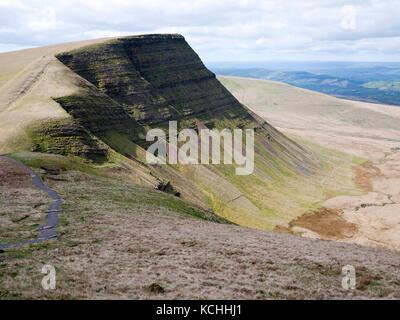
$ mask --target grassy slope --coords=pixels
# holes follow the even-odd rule
[[[110,164],[98,166],[89,164],[85,164],[80,161],[58,155],[22,152],[7,155],[19,160],[39,173],[45,184],[58,183],[60,188],[64,185],[76,184],[77,191],[69,193],[68,188],[62,189],[62,197],[65,201],[62,208],[69,211],[76,207],[76,201],[80,203],[87,202],[86,207],[79,215],[85,216],[90,208],[98,207],[98,202],[102,202],[102,206],[107,206],[107,208],[98,208],[104,212],[114,213],[112,207],[117,205],[138,210],[144,209],[156,212],[164,210],[217,222],[226,222],[221,218],[196,206],[171,195],[157,191],[152,188],[128,182],[123,182],[119,179],[121,174],[130,174],[130,169]],[[45,194],[34,188],[28,175],[14,165],[2,159],[1,164],[1,171],[3,177],[1,203],[1,243],[29,239],[36,236],[34,230],[44,219],[44,212],[47,208],[48,199]],[[59,172],[57,175],[47,174],[43,168]],[[34,213],[26,214],[34,205]],[[62,227],[71,223],[63,221]]]
[[[42,165],[42,157],[48,157],[44,164],[52,163],[53,168],[58,165],[68,169],[55,176],[46,174],[40,169],[34,169],[49,187],[57,191],[66,201],[63,207],[66,211],[60,215],[61,226],[56,229],[60,236],[44,243],[7,249],[0,256],[0,298],[15,299],[64,299],[141,298],[154,299],[281,299],[378,298],[395,299],[400,297],[399,286],[400,276],[398,266],[400,256],[395,252],[327,241],[313,240],[279,233],[256,230],[197,219],[198,215],[211,221],[216,219],[198,207],[190,205],[174,197],[130,183],[125,183],[93,174],[97,171],[60,156],[28,154],[13,154],[31,166]],[[14,212],[21,208],[21,201],[30,190],[28,178],[16,169],[7,168],[8,176],[0,182],[0,189],[11,189],[7,199],[1,198],[3,210]],[[355,265],[357,272],[357,289],[349,291],[341,289],[341,267],[347,264]],[[57,289],[45,291],[40,286],[43,275],[39,272],[45,263],[56,267]],[[11,228],[10,235],[21,227],[17,235],[28,236],[22,232],[31,222],[32,217],[22,220],[8,221],[9,217],[2,215],[2,229],[7,223]],[[48,197],[38,197],[37,219],[43,216]],[[10,184],[24,179],[24,184],[10,188]],[[0,163],[0,170],[4,169],[5,163]],[[33,192],[32,197],[38,196]]]
[[[272,81],[231,77],[218,77],[219,80],[243,103],[249,106],[253,110],[257,112],[263,112],[264,117],[267,112],[271,115],[287,116],[287,121],[291,121],[290,117],[306,115],[312,119],[324,119],[324,121],[332,121],[337,120],[351,125],[356,124],[363,127],[373,129],[387,129],[400,130],[400,112],[399,108],[340,99],[323,94],[308,90],[294,87],[283,83]]]
[[[0,89],[4,86],[17,75],[20,74],[22,76],[24,69],[31,65],[40,58],[44,56],[52,56],[57,53],[63,51],[70,50],[87,45],[98,43],[106,40],[109,38],[104,38],[102,39],[98,39],[79,41],[67,43],[53,45],[10,52],[0,54],[1,59],[0,62],[0,74],[2,75],[0,79]]]

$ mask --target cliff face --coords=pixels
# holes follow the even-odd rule
[[[114,131],[125,135],[132,140],[139,134],[141,127],[126,111],[122,106],[111,99],[106,95],[99,92],[90,86],[82,86],[80,92],[74,95],[53,99],[56,101],[74,118],[78,120],[81,125],[89,130],[93,134],[102,138],[110,131]]]
[[[213,127],[223,118],[252,121],[240,104],[216,79],[214,74],[205,68],[198,56],[188,45],[181,35],[150,35],[143,36],[123,38],[65,53],[58,55],[58,59],[78,74],[96,86],[102,92],[123,106],[130,115],[144,125],[164,127],[168,120],[177,120],[181,123],[185,120],[185,125],[194,127],[196,118],[200,120],[207,126]]]

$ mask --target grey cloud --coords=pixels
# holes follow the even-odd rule
[[[109,1],[103,0],[71,1],[29,0],[25,1],[13,0],[0,0],[0,52],[24,47],[46,45],[58,42],[80,40],[91,37],[159,32],[175,32],[182,33],[203,59],[210,60],[236,59],[241,60],[255,59],[259,60],[278,59],[329,59],[333,57],[340,59],[357,60],[357,58],[376,60],[392,59],[399,46],[400,14],[400,7],[396,6],[397,0],[380,1],[376,0],[328,0],[324,1],[308,0],[297,1],[283,0],[213,0],[171,1],[161,0],[133,1],[123,0]],[[355,29],[342,29],[343,6],[353,6],[356,13]]]

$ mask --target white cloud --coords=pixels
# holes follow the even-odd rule
[[[55,1],[45,0],[0,0],[0,51],[11,50],[15,48],[44,45],[60,42],[78,40],[89,38],[160,32],[182,33],[204,60],[233,60],[308,59],[383,60],[400,59],[397,53],[400,43],[400,8],[397,4],[398,0],[326,0],[322,1],[312,0],[175,0],[117,0],[113,1],[103,0],[59,0]]]
[[[31,19],[30,19],[26,22],[26,26],[31,30],[37,32],[42,32],[46,31],[55,30],[57,26],[56,15],[56,10],[52,7],[45,6],[39,11],[35,14],[34,13]]]
[[[352,29],[352,30],[356,29],[356,10],[354,6],[350,5],[345,5],[347,6],[343,6],[341,10],[343,14],[342,20],[341,23],[341,27],[344,29]]]

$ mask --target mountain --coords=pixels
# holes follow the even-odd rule
[[[153,187],[167,183],[183,198],[238,224],[265,229],[271,229],[317,206],[325,198],[320,192],[319,176],[338,161],[337,156],[321,158],[319,154],[285,136],[240,103],[220,84],[213,73],[207,70],[197,55],[181,35],[146,35],[111,39],[107,39],[25,50],[1,55],[8,80],[0,89],[4,92],[2,105],[0,109],[2,126],[0,152],[5,153],[27,151],[56,154],[72,157],[99,167],[123,167],[125,178],[131,181]],[[169,120],[178,120],[179,129],[190,128],[197,130],[201,128],[255,128],[255,172],[250,176],[236,176],[233,165],[199,166],[172,165],[160,166],[146,164],[145,151],[149,143],[145,139],[145,134],[150,127],[166,129]],[[309,187],[297,192],[295,186],[306,182]],[[8,61],[17,59],[22,62],[17,66],[7,65]],[[331,188],[337,192],[341,193],[332,181]]]

